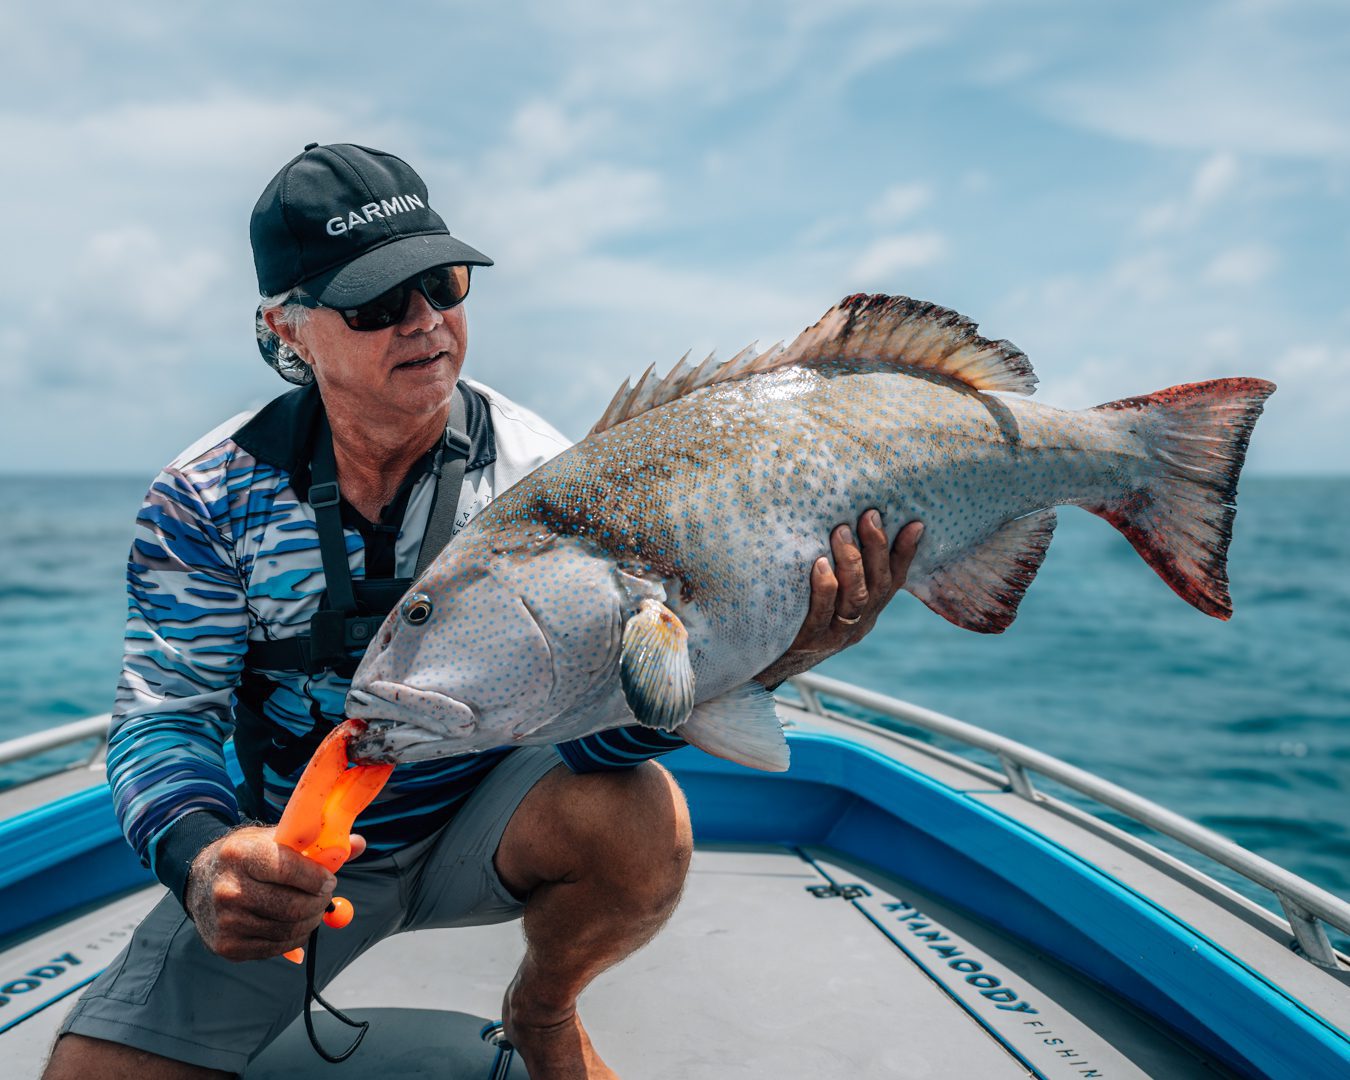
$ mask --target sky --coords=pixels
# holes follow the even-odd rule
[[[1203,2],[686,0],[677,5],[630,5],[584,0],[484,4],[480,2],[127,3],[6,5],[0,33],[0,472],[151,474],[209,428],[288,389],[257,356],[252,327],[257,291],[247,234],[250,209],[269,178],[308,142],[357,142],[399,154],[421,173],[451,231],[497,261],[474,277],[467,372],[540,412],[574,439],[585,433],[624,378],[681,357],[789,339],[846,294],[862,291],[912,295],[956,309],[1026,351],[1040,376],[1039,401],[1074,409],[1204,378],[1250,374],[1280,384],[1251,442],[1249,469],[1269,475],[1350,472],[1350,10],[1340,0]]]

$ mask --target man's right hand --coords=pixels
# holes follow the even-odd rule
[[[268,958],[301,946],[322,917],[333,894],[336,878],[329,870],[275,841],[275,827],[244,827],[231,832],[203,849],[192,862],[185,894],[185,905],[207,949],[232,962]],[[364,840],[353,834],[352,858],[364,851]]]

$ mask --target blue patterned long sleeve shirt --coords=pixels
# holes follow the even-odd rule
[[[201,848],[241,821],[240,793],[250,816],[276,822],[305,763],[264,753],[261,770],[238,793],[226,769],[224,745],[235,729],[241,694],[254,690],[254,713],[277,748],[342,719],[349,679],[335,672],[245,671],[249,644],[304,634],[325,590],[315,515],[308,503],[307,441],[318,409],[317,392],[307,387],[281,397],[252,417],[238,417],[185,451],[153,482],[138,518],[128,564],[128,623],[107,761],[115,808],[127,839],[141,858],[181,898],[188,865]],[[372,857],[413,843],[444,825],[510,748],[399,766],[360,822]],[[561,435],[529,412],[480,385],[468,396],[472,445],[456,520],[460,527],[501,491],[568,445]],[[625,768],[685,744],[675,736],[635,727],[606,731],[557,748],[563,761],[576,771]],[[409,574],[427,521],[435,481],[429,472],[408,485],[402,525],[384,559]],[[344,520],[344,537],[353,580],[364,578],[373,535]]]

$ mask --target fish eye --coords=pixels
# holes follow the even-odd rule
[[[401,616],[406,623],[413,626],[419,626],[427,622],[432,615],[433,607],[431,599],[423,593],[413,593],[405,598],[401,606]]]

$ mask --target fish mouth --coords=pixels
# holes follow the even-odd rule
[[[399,764],[458,755],[469,752],[466,748],[447,741],[431,733],[392,722],[376,721],[370,723],[362,734],[348,741],[348,758],[354,764]]]
[[[465,743],[479,728],[479,713],[473,706],[441,694],[400,684],[375,682],[363,689],[349,689],[345,712],[346,716],[366,722],[366,731],[349,743],[349,758],[360,763],[382,763],[424,760],[468,752],[481,748]]]

